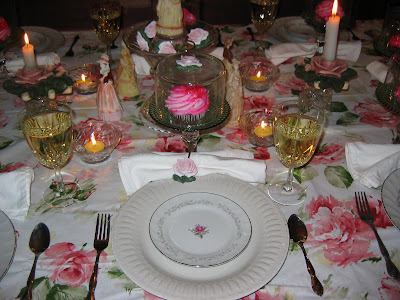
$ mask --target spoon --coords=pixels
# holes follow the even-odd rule
[[[65,57],[70,57],[74,56],[74,54],[73,49],[72,49],[75,44],[79,39],[79,38],[78,34],[77,36],[75,36],[73,41],[70,47],[70,48],[65,55]]]
[[[30,250],[35,254],[35,257],[31,271],[27,281],[27,289],[21,299],[25,299],[30,300],[32,299],[32,288],[35,276],[36,265],[39,255],[47,249],[50,243],[50,235],[48,227],[44,223],[40,223],[35,226],[32,232],[29,243]]]
[[[313,290],[317,295],[322,296],[323,294],[323,287],[322,285],[316,276],[315,271],[308,257],[303,245],[306,240],[308,235],[306,227],[302,220],[295,214],[292,214],[288,220],[289,234],[291,239],[300,246],[304,255],[307,265],[307,269],[309,273],[311,278],[311,282]]]

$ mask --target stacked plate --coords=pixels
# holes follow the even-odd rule
[[[277,205],[266,197],[264,193],[247,183],[228,176],[214,174],[208,176],[198,177],[196,181],[182,184],[169,179],[153,182],[138,190],[124,205],[119,212],[112,230],[112,240],[114,253],[121,268],[130,279],[145,290],[162,298],[171,299],[237,299],[255,292],[271,280],[279,271],[287,256],[289,241],[289,236],[286,221]]]

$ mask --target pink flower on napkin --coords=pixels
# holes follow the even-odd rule
[[[332,9],[334,0],[325,0],[320,3],[317,6],[315,10],[315,13],[317,18],[325,21],[326,23],[332,15]],[[346,14],[344,14],[344,10],[338,5],[337,15],[341,17],[342,17]]]
[[[188,158],[183,158],[185,159],[177,159],[177,163],[173,165],[173,169],[175,174],[179,176],[184,176],[189,177],[194,176],[197,174],[198,170],[194,161]]]
[[[400,47],[400,34],[393,36],[391,36],[389,41],[389,45],[393,47]]]
[[[6,20],[2,17],[0,17],[0,41],[5,41],[7,37],[11,35],[11,31]]]
[[[341,77],[341,73],[348,69],[348,65],[346,61],[337,59],[338,60],[332,61],[328,61],[323,59],[322,56],[316,56],[311,59],[311,70],[314,70],[318,75],[325,76],[340,78]]]
[[[81,250],[77,250],[76,246],[71,243],[63,242],[50,246],[44,253],[46,256],[39,265],[44,269],[52,272],[49,278],[51,281],[55,280],[60,284],[75,287],[81,286],[90,279],[96,255],[96,250],[89,251]],[[100,257],[101,261],[107,261],[107,254],[103,251]]]

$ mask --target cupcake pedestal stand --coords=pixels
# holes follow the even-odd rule
[[[181,138],[185,144],[190,158],[190,153],[196,151],[197,144],[200,138],[200,132],[210,131],[214,131],[218,128],[223,125],[224,121],[226,121],[230,113],[230,106],[225,99],[222,110],[208,111],[203,119],[199,120],[196,124],[183,124],[183,122],[173,122],[170,118],[162,117],[168,115],[169,113],[166,109],[160,112],[157,111],[155,97],[154,95],[143,103],[139,115],[143,123],[149,128],[165,134],[174,133],[181,134]]]

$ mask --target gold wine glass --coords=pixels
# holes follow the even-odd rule
[[[264,37],[264,33],[272,26],[275,20],[276,15],[279,3],[279,0],[250,0],[251,12],[251,19],[254,25],[260,34],[259,42],[259,46],[254,49],[260,51],[265,51],[264,43],[263,41]]]
[[[55,173],[55,178],[53,182],[56,186],[56,198],[66,195],[66,190],[61,173],[61,169],[68,161],[71,155],[73,138],[72,127],[71,110],[68,105],[52,100],[45,100],[41,101],[31,100],[19,114],[19,120],[21,128],[28,144],[35,157],[43,166],[53,169]],[[74,200],[56,201],[48,204],[53,207],[65,207],[75,202]],[[45,191],[44,196],[50,192]]]
[[[291,100],[280,103],[274,107],[274,141],[275,147],[278,157],[283,165],[289,168],[288,175],[286,180],[279,179],[274,179],[268,187],[268,195],[275,201],[284,205],[296,205],[301,203],[304,199],[306,195],[306,188],[293,180],[293,173],[294,169],[302,166],[310,160],[316,149],[320,139],[326,119],[326,115],[325,111],[317,106],[306,105],[296,100]]]
[[[94,30],[100,40],[101,41],[106,44],[107,50],[107,54],[109,58],[110,63],[112,63],[111,51],[111,47],[112,43],[118,36],[120,31],[121,21],[121,6],[119,0],[96,0],[92,6],[90,10],[90,16]]]

